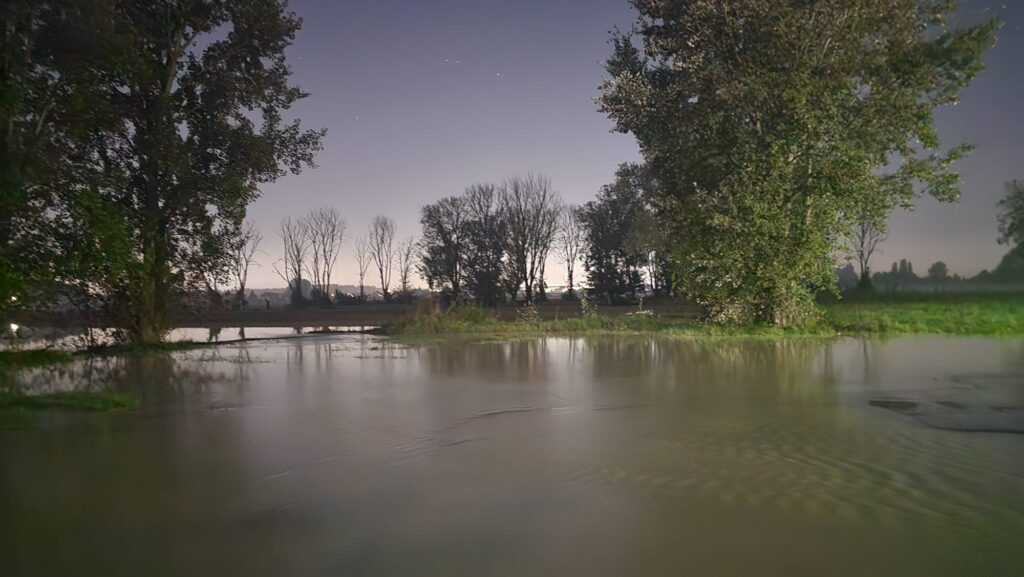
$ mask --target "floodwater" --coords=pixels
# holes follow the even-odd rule
[[[695,341],[646,338],[572,338],[404,345],[363,335],[333,335],[222,345],[214,349],[98,360],[22,374],[19,381],[39,391],[77,386],[117,388],[139,395],[140,408],[125,412],[23,411],[0,412],[0,571],[4,576],[463,575],[1011,576],[1024,568],[1024,340],[909,338],[887,341]]]

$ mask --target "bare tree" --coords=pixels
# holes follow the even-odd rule
[[[853,225],[849,240],[850,248],[858,262],[860,275],[859,286],[864,287],[869,287],[871,283],[870,276],[870,260],[880,244],[887,239],[887,232],[878,226],[876,218],[862,217]]]
[[[391,279],[394,250],[393,245],[395,233],[394,221],[389,217],[385,216],[376,216],[371,223],[368,238],[368,244],[371,257],[379,272],[382,293],[385,301],[390,301],[389,287]]]
[[[371,260],[369,248],[366,238],[360,237],[355,240],[354,254],[357,265],[359,293],[359,301],[365,301],[365,277]]]
[[[255,264],[255,255],[263,239],[262,235],[252,221],[246,221],[239,232],[232,256],[232,271],[238,286],[238,301],[240,308],[244,310],[247,302],[245,292],[248,273],[251,266]]]
[[[579,259],[583,243],[583,227],[579,215],[579,207],[575,205],[565,205],[562,210],[556,241],[556,247],[559,260],[566,266],[568,292],[574,295],[574,271]]]
[[[399,280],[400,290],[403,295],[408,295],[411,290],[411,275],[415,263],[416,247],[416,243],[411,236],[398,244],[397,252]]]
[[[525,297],[528,302],[533,301],[534,289],[539,280],[543,291],[543,269],[556,232],[561,203],[548,178],[542,175],[531,175],[511,177],[503,183],[499,201],[508,226],[508,244],[506,248],[509,260],[509,273],[515,275],[516,291],[520,285],[525,285]],[[510,289],[513,284],[508,282]]]
[[[292,220],[289,216],[281,221],[278,234],[282,240],[284,251],[284,257],[274,264],[274,270],[287,284],[291,290],[293,304],[299,304],[303,301],[302,288],[303,274],[307,267],[306,260],[309,247],[308,229],[305,219]]]
[[[310,271],[312,284],[318,291],[322,298],[329,299],[331,278],[335,264],[340,253],[346,228],[346,223],[333,207],[324,207],[310,213],[306,220],[307,224],[311,256],[311,262]]]

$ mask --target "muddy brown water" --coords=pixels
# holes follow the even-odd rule
[[[407,345],[359,334],[231,344],[180,353],[99,359],[17,375],[18,383],[35,391],[108,386],[138,395],[138,409],[112,413],[0,411],[0,575],[75,575],[671,575],[1008,576],[1024,572],[1024,340],[913,337],[887,341],[670,340],[644,337],[531,339],[511,342],[456,341]]]

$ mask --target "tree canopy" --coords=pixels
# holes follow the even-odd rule
[[[281,0],[171,0],[160,2],[98,0],[91,2],[24,3],[24,13],[12,12],[30,30],[59,38],[47,56],[5,73],[5,82],[33,88],[22,93],[19,103],[35,115],[35,150],[60,149],[65,168],[44,179],[41,171],[21,172],[4,191],[47,190],[43,217],[26,224],[26,231],[56,231],[28,244],[55,248],[65,261],[51,255],[45,267],[62,283],[75,284],[108,300],[109,311],[135,341],[158,341],[168,327],[170,304],[184,292],[228,275],[236,239],[248,206],[259,194],[259,185],[311,165],[324,132],[303,130],[297,120],[286,120],[284,114],[305,92],[289,83],[290,72],[284,54],[302,23]],[[5,43],[5,62],[11,62],[12,42]],[[33,206],[32,202],[15,198],[17,206]],[[66,261],[78,262],[75,268],[65,268]]]
[[[785,325],[806,321],[816,291],[834,287],[834,253],[852,218],[869,208],[908,205],[923,191],[945,201],[957,199],[958,175],[950,168],[968,147],[941,147],[932,114],[937,106],[956,103],[958,92],[982,69],[981,56],[994,39],[996,20],[955,30],[948,23],[956,3],[925,0],[825,0],[817,2],[767,2],[751,0],[632,0],[639,16],[633,31],[613,34],[613,48],[599,103],[619,131],[633,133],[656,180],[655,205],[669,232],[682,288],[707,307],[710,319],[723,322],[759,321]]]

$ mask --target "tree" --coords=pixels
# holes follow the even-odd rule
[[[617,170],[615,183],[602,187],[596,199],[585,204],[579,210],[584,239],[583,262],[591,289],[595,294],[602,295],[608,303],[623,295],[633,295],[642,283],[639,271],[646,261],[646,254],[637,251],[637,243],[629,242],[636,234],[634,230],[638,221],[637,216],[644,211],[642,185],[638,166],[625,164]]]
[[[394,221],[389,217],[383,216],[377,216],[372,220],[368,237],[368,246],[371,257],[378,270],[382,293],[384,301],[390,301],[390,295],[389,291],[394,253],[393,245],[395,233]]]
[[[0,12],[0,317],[21,306],[36,307],[47,302],[59,288],[81,308],[89,308],[98,295],[96,279],[102,274],[121,270],[129,250],[124,241],[125,221],[94,188],[101,184],[113,184],[97,170],[106,147],[95,135],[116,126],[109,107],[102,96],[97,38],[105,34],[111,24],[96,4],[66,0],[6,0]]]
[[[327,302],[329,298],[332,273],[343,243],[347,223],[340,216],[334,208],[324,207],[313,211],[307,216],[306,220],[311,256],[311,264],[310,269],[311,281],[320,298]]]
[[[63,184],[68,214],[83,202],[113,213],[120,226],[82,231],[101,238],[98,243],[116,247],[122,240],[108,240],[107,235],[123,235],[124,252],[111,256],[119,265],[94,267],[93,287],[111,299],[110,312],[134,342],[159,341],[168,328],[169,312],[178,297],[230,271],[233,248],[248,205],[259,194],[259,185],[313,164],[313,154],[319,149],[323,131],[303,131],[298,121],[284,122],[283,113],[306,94],[289,83],[290,72],[284,54],[302,23],[280,0],[168,0],[164,2],[110,2],[72,3],[94,28],[76,65],[88,79],[89,103],[106,122],[74,126],[76,134],[94,144],[85,153],[75,152],[81,166]]]
[[[639,48],[631,34],[616,33],[599,104],[619,131],[633,133],[656,180],[655,204],[669,238],[683,288],[706,308],[709,320],[720,322],[759,322],[795,326],[815,316],[813,297],[818,290],[835,287],[832,256],[847,226],[842,217],[868,205],[909,205],[923,191],[943,200],[956,200],[958,177],[950,166],[968,150],[960,145],[942,155],[933,119],[934,108],[956,102],[957,94],[982,69],[981,54],[995,40],[996,20],[957,30],[947,24],[956,3],[921,0],[826,0],[815,2],[769,2],[754,0],[632,0],[640,16],[635,27]]]
[[[555,235],[561,203],[548,178],[544,176],[530,174],[525,176],[518,176],[507,179],[502,185],[499,196],[500,211],[504,216],[508,232],[505,250],[509,261],[508,271],[517,283],[515,293],[521,285],[525,287],[525,299],[531,303],[538,280],[543,282],[543,278],[538,278],[549,253]]]
[[[465,189],[463,205],[465,209],[464,232],[466,241],[463,245],[464,251],[460,258],[463,262],[462,269],[466,288],[475,298],[480,305],[487,307],[495,306],[503,300],[504,292],[502,281],[504,251],[507,235],[507,223],[499,205],[499,192],[493,184],[477,184]]]
[[[866,289],[871,289],[871,281],[870,260],[880,244],[886,240],[888,235],[876,219],[868,215],[862,215],[853,225],[848,240],[848,247],[854,255],[858,264],[859,276],[858,287]]]
[[[304,219],[293,220],[287,216],[279,225],[279,235],[282,241],[284,255],[280,262],[282,266],[274,265],[274,270],[285,282],[291,291],[291,304],[297,306],[304,304],[305,298],[302,291],[304,273],[307,269],[306,261],[309,247],[308,227]]]
[[[365,291],[365,278],[371,259],[369,247],[366,237],[360,237],[355,240],[354,247],[354,256],[356,260],[358,277],[359,295],[359,301],[362,302],[366,300]]]
[[[940,281],[948,279],[949,275],[947,266],[943,261],[938,261],[931,265],[928,270],[928,278],[931,280]]]
[[[408,298],[412,290],[411,283],[411,275],[415,264],[416,248],[416,242],[412,237],[408,237],[403,241],[399,243],[396,254],[398,262],[399,283],[401,294]]]
[[[1024,244],[1024,182],[1015,180],[1006,184],[1007,195],[998,203],[999,214],[998,219],[998,229],[1000,234],[999,243],[1012,246]]]
[[[466,207],[464,198],[455,196],[442,199],[421,209],[422,240],[421,245],[420,273],[430,289],[449,294],[454,301],[461,296],[463,286],[462,282],[464,246],[466,239],[465,221]]]
[[[232,272],[238,286],[237,297],[239,307],[244,311],[247,301],[245,291],[249,269],[255,262],[255,255],[263,239],[262,235],[253,222],[247,220],[242,227],[238,236],[235,241],[232,263]]]
[[[567,280],[567,293],[571,296],[575,295],[574,275],[575,267],[580,258],[583,241],[584,230],[580,215],[580,206],[570,204],[563,207],[559,224],[556,240],[556,247],[559,260],[566,266]]]

